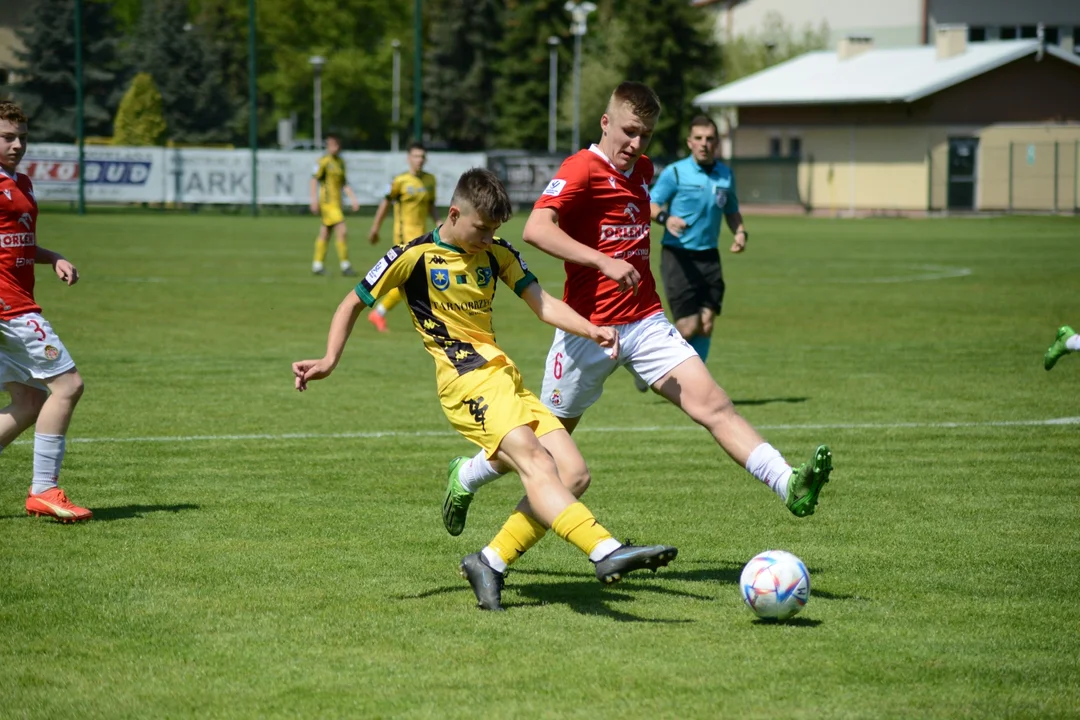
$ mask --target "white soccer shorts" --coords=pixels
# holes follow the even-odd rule
[[[0,320],[0,386],[9,382],[16,382],[40,389],[47,389],[42,381],[59,375],[75,367],[75,363],[47,320],[40,313],[29,313],[7,320]]]
[[[636,322],[612,327],[618,331],[620,338],[620,354],[616,360],[612,360],[605,349],[590,340],[557,329],[547,357],[541,399],[556,417],[569,418],[580,416],[601,397],[604,383],[617,367],[625,365],[650,386],[689,358],[698,356],[696,352],[661,312]]]

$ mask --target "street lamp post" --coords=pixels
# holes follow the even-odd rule
[[[549,65],[549,119],[548,152],[552,154],[556,153],[557,107],[557,96],[558,48],[561,43],[560,37],[550,36],[547,41],[550,50]]]
[[[314,127],[314,143],[317,148],[322,149],[322,119],[321,96],[321,74],[327,60],[324,57],[316,55],[309,58],[309,62],[313,69],[314,73],[314,96],[313,105]]]
[[[571,152],[577,152],[580,148],[580,96],[581,74],[581,48],[582,38],[587,30],[587,19],[589,14],[598,8],[593,2],[575,2],[571,0],[565,4],[564,9],[571,13],[572,19],[571,31],[575,39],[574,53],[573,106],[572,141]]]
[[[393,49],[392,62],[392,106],[391,151],[396,153],[399,149],[400,96],[400,48],[401,44],[399,40],[393,38],[391,45]]]

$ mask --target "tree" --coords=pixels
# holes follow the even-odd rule
[[[465,152],[487,148],[494,133],[496,114],[504,109],[495,107],[494,99],[497,70],[502,60],[499,47],[502,36],[502,3],[497,0],[442,0],[433,4],[430,19],[432,29],[431,46],[425,57],[424,86],[427,104],[425,118],[434,141]]]
[[[554,35],[562,41],[557,51],[560,65],[559,80],[565,85],[563,72],[571,67],[572,49],[568,14],[564,8],[565,0],[507,0],[505,4],[504,30],[499,53],[501,57],[495,87],[497,147],[542,150],[547,148],[550,49],[548,38]]]
[[[180,143],[222,143],[231,139],[229,123],[233,116],[235,100],[227,94],[222,75],[222,64],[220,54],[201,26],[191,21],[187,0],[145,0],[130,53],[136,68],[151,75],[160,89],[169,138]]]
[[[12,87],[13,95],[31,119],[35,139],[40,141],[73,142],[76,136],[75,46],[74,39],[74,3],[69,0],[38,0],[28,24],[17,32],[26,51],[17,54],[24,67],[23,78]],[[119,80],[121,67],[118,56],[118,34],[108,7],[98,2],[86,2],[83,6],[83,32],[84,130],[86,135],[110,136],[112,118],[122,92]]]
[[[779,13],[770,10],[764,17],[760,29],[738,36],[723,46],[723,64],[722,81],[728,83],[760,71],[771,66],[811,51],[827,48],[830,34],[827,23],[823,21],[816,31],[808,23],[800,34],[785,22]]]
[[[693,97],[717,85],[721,63],[720,49],[714,37],[711,17],[683,0],[622,0],[615,22],[622,29],[619,34],[621,66],[625,79],[642,82],[654,89],[661,101],[662,111],[649,150],[650,155],[660,156],[673,154],[684,146],[688,122],[697,113],[693,106]]]
[[[166,131],[166,124],[163,114],[161,95],[154,84],[152,77],[147,73],[139,73],[134,77],[128,90],[122,98],[115,118],[113,140],[114,144],[124,146],[149,146],[162,144]]]

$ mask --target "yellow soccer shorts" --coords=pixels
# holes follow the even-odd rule
[[[515,428],[527,425],[540,437],[555,430],[564,429],[562,424],[533,393],[524,388],[520,374],[514,365],[495,361],[469,372],[445,388],[439,395],[443,410],[454,428],[464,437],[482,448],[489,459],[494,457],[504,437]]]
[[[327,227],[332,227],[344,221],[344,216],[343,211],[340,205],[330,204],[320,204],[322,224]]]

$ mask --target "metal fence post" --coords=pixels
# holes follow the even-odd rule
[[[1076,213],[1080,208],[1080,139],[1074,142],[1074,171],[1073,175],[1074,181],[1074,185],[1073,212]]]
[[[1008,200],[1007,209],[1009,213],[1012,213],[1013,209],[1013,141],[1010,141],[1008,145],[1009,160],[1008,163]]]
[[[1056,215],[1059,210],[1059,201],[1058,197],[1059,187],[1059,141],[1055,140],[1054,143],[1054,175],[1053,190],[1054,194],[1053,199],[1053,211]]]

